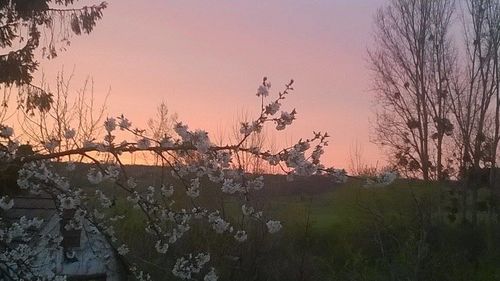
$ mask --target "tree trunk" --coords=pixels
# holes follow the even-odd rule
[[[437,161],[436,165],[437,173],[437,180],[439,181],[443,181],[444,179],[443,175],[442,154],[442,141],[443,139],[441,133],[438,137],[437,152]]]

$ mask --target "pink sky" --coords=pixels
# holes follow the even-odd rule
[[[286,103],[284,109],[298,108],[298,119],[293,126],[277,135],[277,139],[285,142],[311,136],[312,131],[328,131],[331,136],[331,144],[324,158],[326,164],[348,168],[349,147],[357,140],[363,147],[366,161],[373,164],[384,159],[377,147],[369,142],[369,119],[374,118],[371,110],[372,98],[366,51],[372,39],[372,19],[376,10],[385,1],[379,0],[223,1],[176,1],[154,0],[147,1],[111,0],[103,18],[91,35],[73,39],[71,47],[54,60],[41,60],[41,69],[49,79],[63,67],[67,70],[75,69],[74,87],[78,88],[88,74],[94,78],[96,95],[102,96],[111,88],[108,111],[113,116],[123,113],[137,125],[145,127],[145,121],[154,114],[154,108],[163,100],[167,101],[170,110],[177,113],[180,119],[192,128],[203,128],[214,134],[218,128],[230,128],[241,111],[256,115],[260,105],[255,92],[264,75],[273,83],[272,89],[275,94],[291,78],[295,79],[295,90]]]

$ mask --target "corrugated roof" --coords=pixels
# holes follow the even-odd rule
[[[4,218],[12,220],[16,220],[24,216],[25,217],[31,219],[36,217],[37,218],[44,219],[45,222],[56,213],[56,206],[54,200],[47,194],[41,194],[39,195],[26,195],[13,197],[14,203],[13,208],[9,210],[4,213]]]

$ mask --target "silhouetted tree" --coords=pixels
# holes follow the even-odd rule
[[[150,132],[153,137],[157,139],[167,138],[171,138],[173,133],[173,129],[177,121],[178,117],[176,113],[171,113],[168,108],[166,101],[162,101],[156,108],[156,113],[154,117],[148,119],[147,124]],[[155,156],[155,165],[158,165],[161,159],[159,156]]]
[[[454,83],[454,88],[451,92],[452,111],[456,119],[458,129],[456,135],[460,153],[460,171],[468,189],[472,191],[472,219],[474,224],[477,218],[476,207],[478,192],[481,182],[482,167],[488,166],[495,167],[499,135],[499,78],[498,59],[500,48],[500,3],[496,0],[469,0],[465,2],[463,11],[465,47],[465,52],[463,70]],[[492,173],[490,183],[493,187],[495,169],[491,169]],[[467,216],[464,212],[463,219]]]
[[[33,74],[38,69],[37,52],[40,48],[42,57],[50,59],[56,57],[59,51],[63,51],[70,44],[70,40],[73,35],[87,34],[92,31],[97,21],[101,19],[103,10],[107,7],[106,1],[98,4],[89,6],[76,6],[83,1],[77,0],[0,0],[0,89],[13,86],[18,88],[19,92],[18,99],[18,106],[31,114],[35,112],[49,112],[54,101],[52,94],[47,92],[41,87],[32,84]],[[16,185],[17,172],[21,166],[16,162],[5,160],[3,156],[0,160],[0,169],[2,176],[0,187],[4,191],[3,187],[12,188]],[[21,148],[16,155],[17,159],[25,156]],[[1,144],[0,149],[3,153],[10,149],[5,145]],[[1,107],[7,107],[10,101],[3,99]],[[31,146],[21,145],[20,148],[27,146],[32,153]]]
[[[458,162],[458,178],[463,180],[462,205],[462,219],[466,221],[468,209],[474,225],[477,219],[476,204],[478,200],[478,189],[482,186],[483,168],[490,168],[489,186],[494,187],[498,145],[500,141],[500,75],[499,64],[500,40],[500,2],[496,0],[439,1],[423,0],[393,0],[379,11],[376,18],[376,47],[369,53],[374,73],[374,82],[379,108],[376,123],[376,141],[389,147],[394,156],[393,160],[408,175],[417,175],[427,179],[446,179],[453,167],[445,167],[445,163],[450,163],[445,157],[453,155]],[[457,37],[461,39],[463,53],[459,57],[449,37],[455,6],[460,7],[461,31]],[[472,196],[470,206],[467,199],[469,192]],[[451,151],[450,155],[445,154],[446,149]]]
[[[449,32],[454,6],[453,0],[434,1],[430,0],[391,0],[389,4],[378,11],[375,22],[376,29],[375,46],[369,53],[374,76],[373,83],[379,105],[375,127],[375,141],[388,147],[400,169],[408,175],[420,175],[426,180],[433,178],[442,179],[447,178],[443,163],[443,144],[445,136],[451,135],[454,127],[448,118],[450,106],[448,97],[449,85],[448,79],[453,69],[454,52],[450,45]]]
[[[102,17],[102,13],[107,5],[105,1],[96,5],[75,7],[83,0],[1,0],[0,5],[0,85],[8,86],[13,85],[24,87],[19,101],[26,111],[37,109],[45,110],[49,108],[52,101],[51,95],[31,84],[34,72],[38,69],[38,62],[35,57],[35,51],[41,46],[42,56],[49,59],[57,56],[58,52],[64,50],[70,43],[70,38],[74,35],[91,32],[96,24]]]

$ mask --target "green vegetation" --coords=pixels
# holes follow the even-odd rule
[[[410,181],[400,181],[388,187],[366,188],[361,181],[352,180],[342,185],[335,184],[324,178],[302,178],[290,183],[280,176],[266,176],[266,187],[253,198],[250,204],[258,204],[271,217],[282,221],[284,228],[277,236],[267,236],[264,226],[258,223],[254,224],[248,240],[239,247],[237,252],[230,252],[228,245],[232,239],[224,239],[201,225],[190,230],[193,234],[186,236],[178,247],[207,248],[225,261],[218,264],[221,280],[436,280],[485,280],[500,280],[500,226],[497,212],[491,203],[484,209],[477,226],[450,219],[450,214],[460,212],[452,209],[455,188],[454,183],[439,184]],[[132,253],[135,261],[151,271],[154,280],[171,280],[170,269],[175,261],[150,251],[154,246],[152,241],[144,231],[143,219],[136,210],[130,209],[125,199],[118,196],[115,212],[125,215],[126,219],[117,224],[118,234],[134,249],[140,249]],[[237,210],[234,198],[219,199],[220,192],[206,185],[204,192],[210,192],[215,205],[223,201],[227,217],[236,222],[241,218],[241,211]],[[489,192],[484,191],[482,196],[487,197]],[[168,250],[175,254],[176,247]],[[182,194],[178,195],[178,200],[182,202]]]

